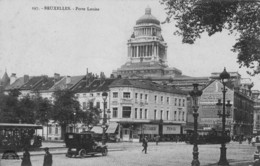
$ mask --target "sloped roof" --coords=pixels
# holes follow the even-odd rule
[[[78,93],[84,93],[96,91],[107,91],[109,89],[109,85],[116,79],[112,79],[111,78],[107,79],[96,79],[89,84],[85,83],[87,82],[86,80],[82,80],[78,85],[73,88],[74,91]]]
[[[45,77],[47,78],[43,79],[42,80],[34,89],[34,90],[41,91],[45,90],[49,90],[54,84],[62,79],[62,77],[60,77],[57,79],[56,79],[53,77]]]
[[[66,84],[66,77],[64,77],[50,88],[49,91],[54,91],[58,89],[71,89],[81,81],[85,76],[86,75],[82,75],[78,76],[72,76],[70,77],[71,81],[69,84]]]
[[[147,80],[143,80],[141,81],[137,80],[125,79],[119,79],[121,80],[116,80],[108,87],[131,87],[143,89],[147,89],[149,90],[165,92],[179,94],[186,94],[188,93],[182,90],[174,88],[176,87],[171,86],[158,84]]]
[[[5,90],[20,89],[22,85],[23,87],[24,83],[24,77],[21,77],[17,78],[15,82],[13,84],[9,85],[5,88]]]
[[[20,88],[22,90],[33,90],[31,89],[35,88],[36,85],[40,83],[40,82],[43,78],[43,76],[35,76],[30,79],[29,80],[27,83],[23,84]]]

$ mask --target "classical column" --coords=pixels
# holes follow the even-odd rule
[[[148,57],[148,45],[144,46],[146,47],[146,55],[144,55]]]
[[[139,54],[139,46],[137,46],[137,57],[141,56]]]

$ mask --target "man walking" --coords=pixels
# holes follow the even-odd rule
[[[148,140],[146,135],[144,139],[143,137],[143,143],[142,144],[143,148],[142,153],[144,150],[146,155],[147,154]]]
[[[156,144],[157,146],[160,139],[160,136],[158,134],[155,138]]]
[[[50,154],[49,149],[47,146],[45,149],[44,147],[45,152],[43,166],[52,166],[52,161],[53,163],[52,158],[52,154]]]

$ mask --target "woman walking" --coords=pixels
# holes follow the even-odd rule
[[[25,153],[24,151],[23,156],[21,166],[32,166],[30,158],[30,154],[27,148],[24,149]]]

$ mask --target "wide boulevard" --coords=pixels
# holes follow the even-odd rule
[[[191,165],[192,157],[192,152],[193,146],[185,143],[165,142],[160,142],[158,146],[153,142],[149,142],[147,155],[141,152],[142,148],[141,143],[131,143],[121,142],[119,143],[108,143],[108,149],[110,150],[107,156],[97,155],[93,157],[89,156],[84,158],[69,158],[65,157],[66,148],[54,148],[54,147],[50,150],[53,155],[53,166],[87,166],[85,165],[94,166],[169,166],[167,165],[176,166],[187,166]],[[250,166],[253,160],[253,155],[257,148],[246,143],[240,144],[237,142],[232,142],[227,145],[227,158],[230,164],[230,165],[243,166]],[[216,144],[214,145],[199,145],[199,159],[202,166],[211,166],[216,165],[219,159],[220,153],[220,145]],[[31,158],[32,166],[42,166],[43,162],[44,152],[31,152]],[[21,160],[1,160],[1,166],[21,166]],[[64,147],[64,143],[58,143],[60,147]],[[51,147],[51,144],[43,145]],[[19,153],[20,157],[23,153]]]

